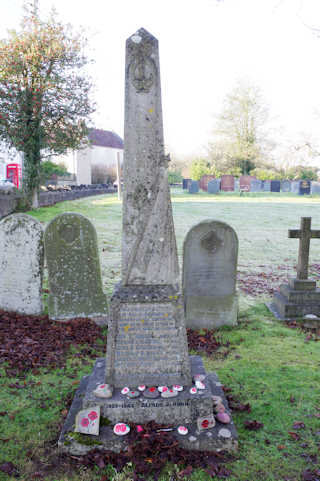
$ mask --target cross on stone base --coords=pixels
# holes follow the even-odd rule
[[[286,320],[304,318],[305,316],[320,317],[320,289],[318,289],[315,280],[308,279],[308,270],[310,242],[311,238],[316,238],[320,239],[320,230],[311,230],[311,217],[301,217],[300,229],[288,230],[288,238],[299,238],[299,252],[296,278],[289,278],[287,283],[281,284],[278,292],[275,292],[273,301],[266,305],[278,319]]]
[[[310,246],[310,241],[312,238],[316,238],[320,239],[320,230],[311,230],[311,217],[302,217],[301,219],[300,230],[288,230],[288,238],[299,238],[299,249],[297,271],[297,279],[302,280],[308,279],[309,250]]]

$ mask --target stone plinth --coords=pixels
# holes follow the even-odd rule
[[[112,322],[108,333],[106,378],[108,383],[116,387],[128,385],[134,385],[191,384],[191,378],[186,335],[183,312],[183,305],[179,293],[173,288],[169,286],[120,286],[114,293],[111,300],[111,314]]]
[[[126,423],[143,423],[153,420],[160,424],[170,424],[173,428],[173,433],[182,447],[201,451],[210,450],[217,451],[226,450],[231,451],[236,450],[238,445],[237,434],[233,421],[227,424],[223,424],[217,421],[214,427],[200,431],[196,421],[213,415],[213,403],[212,396],[220,396],[226,411],[230,414],[229,407],[220,383],[215,373],[206,374],[200,356],[191,356],[192,375],[201,374],[205,376],[204,383],[206,388],[195,394],[190,393],[190,386],[184,386],[184,390],[175,397],[171,398],[159,397],[155,399],[147,399],[141,393],[138,398],[128,399],[126,395],[121,394],[121,389],[115,389],[111,399],[100,399],[93,394],[96,385],[104,381],[105,362],[103,358],[97,360],[91,375],[83,378],[72,405],[59,439],[59,446],[61,450],[77,455],[85,454],[94,448],[102,448],[119,452],[127,448],[128,436],[121,437],[113,434],[113,426],[120,421]],[[101,423],[99,436],[94,436],[94,445],[90,444],[87,435],[75,436],[73,432],[76,414],[82,409],[93,408],[99,406],[101,411]],[[184,436],[177,434],[177,428],[180,424],[187,427],[189,431],[188,435]]]
[[[282,284],[279,289],[279,291],[274,294],[273,302],[267,305],[269,308],[278,319],[284,320],[288,320],[297,318],[301,318],[309,314],[320,316],[320,289],[316,289],[316,281],[304,280],[293,278],[289,280],[288,284]]]

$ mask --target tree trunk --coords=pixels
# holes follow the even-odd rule
[[[39,189],[35,188],[32,193],[32,209],[36,209],[39,208],[39,197],[38,190]]]

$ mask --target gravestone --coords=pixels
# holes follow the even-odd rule
[[[271,192],[280,192],[280,188],[281,184],[280,185],[280,180],[271,180]]]
[[[309,195],[310,193],[311,188],[311,184],[310,180],[302,180],[300,181],[299,190],[299,195]]]
[[[207,190],[209,194],[215,194],[219,193],[220,189],[220,179],[212,179],[212,180],[208,182],[208,185]]]
[[[250,188],[251,180],[255,178],[254,177],[247,175],[242,175],[241,177],[240,175],[239,181],[240,191],[247,192],[251,191],[250,190]]]
[[[236,282],[238,247],[238,240],[235,231],[228,225],[219,221],[205,220],[193,227],[188,233],[184,241],[183,258],[183,289],[187,327],[196,329],[205,328],[211,329],[226,325],[233,325],[237,324],[238,302],[238,297],[236,293]]]
[[[199,182],[197,181],[191,181],[189,184],[189,188],[188,192],[191,194],[194,194],[199,192]]]
[[[266,192],[270,192],[271,190],[271,181],[269,180],[264,180],[263,183],[263,191]]]
[[[220,186],[221,190],[227,192],[234,191],[234,176],[230,175],[222,175],[221,178],[221,182]]]
[[[55,217],[48,225],[45,231],[45,251],[47,264],[49,285],[48,310],[50,319],[63,320],[79,317],[91,317],[101,321],[108,316],[108,309],[106,297],[103,292],[96,232],[90,221],[82,215],[74,213],[64,213]]]
[[[287,180],[283,180],[282,182],[281,180],[281,191],[284,192],[291,192],[291,181]]]
[[[320,195],[320,182],[316,182],[314,181],[312,182],[311,183],[311,194],[314,195]]]
[[[207,174],[202,176],[199,183],[200,189],[207,192],[208,190],[208,182],[213,179],[215,178],[214,175]]]
[[[308,279],[309,252],[311,239],[320,239],[320,230],[311,230],[311,217],[302,217],[301,222],[300,229],[287,231],[289,238],[299,239],[299,249],[297,269],[297,278],[288,278],[288,283],[280,285],[279,292],[275,293],[272,304],[267,304],[269,308],[278,319],[293,319],[311,315],[320,317],[320,290],[316,286],[316,281]]]
[[[299,194],[300,186],[300,181],[292,181],[291,184],[291,192],[295,194]]]
[[[31,315],[41,314],[43,309],[42,304],[43,248],[43,229],[39,221],[28,215],[24,214],[14,214],[6,217],[0,221],[0,309]]]
[[[121,283],[115,289],[110,303],[111,311],[111,321],[108,332],[106,359],[98,359],[91,375],[82,379],[59,440],[60,448],[74,454],[84,453],[93,449],[102,448],[118,451],[126,449],[126,437],[115,435],[120,424],[127,430],[123,423],[144,423],[152,420],[162,424],[170,424],[180,445],[188,449],[207,450],[236,449],[237,443],[235,427],[232,421],[224,426],[218,419],[213,427],[212,416],[214,400],[211,396],[221,396],[226,410],[228,407],[216,374],[206,374],[200,356],[189,357],[188,353],[183,306],[179,289],[179,268],[167,174],[167,158],[164,153],[158,46],[158,41],[144,29],[140,29],[126,41],[126,57],[124,161],[124,180]],[[76,419],[80,422],[92,412],[99,413],[104,422],[93,444],[85,440],[82,444],[73,432]],[[174,392],[174,397],[169,398],[166,392],[159,393],[159,386],[172,386],[176,384],[184,386],[183,390]],[[194,390],[193,381],[198,373],[204,380],[204,389]],[[182,425],[188,428],[189,436],[182,436],[177,428]],[[105,399],[98,395],[102,390],[106,389]],[[198,430],[199,422],[206,432],[202,433]]]
[[[250,192],[256,192],[254,193],[261,192],[263,189],[262,181],[257,179],[252,179],[250,185]]]
[[[183,180],[183,189],[185,190],[189,188],[189,184],[191,181],[191,179],[185,178]]]

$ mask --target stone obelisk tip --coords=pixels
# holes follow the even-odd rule
[[[124,166],[123,170],[124,182],[123,212],[122,263],[122,285],[177,285],[179,281],[179,268],[168,181],[167,166],[168,161],[164,149],[158,40],[144,29],[141,28],[127,40],[126,61],[125,110],[124,147]]]
[[[139,29],[127,39],[127,42],[132,42],[138,44],[146,40],[154,42],[158,42],[158,40],[152,34],[142,27]]]

